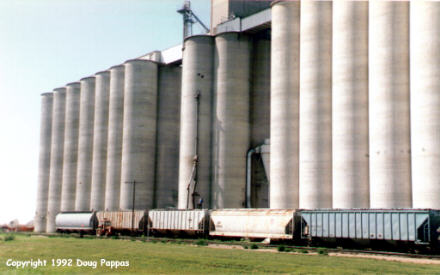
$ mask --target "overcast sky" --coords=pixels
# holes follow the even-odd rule
[[[40,94],[100,71],[155,50],[162,50],[181,43],[182,37],[182,16],[175,11],[183,5],[183,0],[0,0],[0,173],[1,182],[0,199],[0,224],[8,222],[16,218],[25,223],[34,218],[37,186],[40,115]],[[206,25],[209,25],[210,0],[191,0],[193,9]],[[201,32],[201,28],[195,27],[194,32]]]

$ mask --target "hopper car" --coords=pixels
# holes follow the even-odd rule
[[[408,251],[425,249],[439,251],[440,245],[440,210],[428,209],[317,209],[313,210],[301,209],[218,209],[214,210],[200,209],[189,210],[163,209],[153,209],[137,211],[102,211],[83,213],[70,212],[57,214],[57,231],[64,232],[81,232],[85,234],[111,235],[116,234],[162,236],[177,236],[210,238],[264,240],[268,242],[281,242],[298,245],[340,246],[344,247],[351,246],[374,248],[378,247]]]

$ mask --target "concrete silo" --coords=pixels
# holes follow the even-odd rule
[[[369,8],[369,99],[370,161],[370,208],[388,208],[411,207],[411,173],[410,150],[409,69],[409,2],[385,1],[369,1]]]
[[[440,188],[440,92],[440,2],[430,1],[415,1],[410,3],[411,41],[411,119],[412,165],[412,208],[440,208],[440,202],[439,198]]]
[[[159,72],[157,113],[157,132],[156,155],[155,198],[154,208],[158,208],[177,207],[178,189],[179,157],[179,135],[180,113],[181,91],[181,83],[182,69],[178,66],[159,66]]]
[[[87,77],[80,80],[81,85],[80,108],[79,133],[78,148],[78,159],[77,182],[76,188],[75,211],[90,211],[91,185],[92,168],[93,152],[93,139],[95,102],[95,77]]]
[[[54,90],[53,97],[52,131],[51,138],[51,154],[50,165],[49,188],[48,195],[47,218],[46,232],[51,233],[56,232],[55,223],[55,216],[60,212],[61,194],[63,171],[63,161],[64,141],[65,119],[65,109],[66,105],[65,96],[65,88],[58,88]]]
[[[300,23],[300,1],[281,1],[275,3],[272,7],[271,77],[270,122],[270,140],[271,144],[270,151],[270,208],[274,209],[289,208],[297,208],[299,204],[299,87]]]
[[[301,1],[301,3],[300,76],[300,162],[299,166],[300,188],[299,208],[332,208],[332,2],[326,1],[312,1]]]
[[[121,178],[122,145],[123,131],[124,94],[124,76],[125,72],[123,64],[110,68],[110,75],[108,127],[108,138],[107,153],[106,174],[105,197],[105,209],[111,211],[119,209]]]
[[[194,185],[192,177],[196,176],[197,182],[196,191],[204,201],[204,206],[209,208],[210,204],[211,183],[212,177],[212,157],[213,87],[214,45],[214,38],[211,36],[194,36],[186,39],[184,43],[182,75],[180,138],[178,209],[184,209],[188,207],[193,208],[192,196]],[[193,176],[194,164],[194,159],[197,154],[198,159],[197,168]],[[188,186],[191,181],[191,186],[188,192]]]
[[[333,2],[333,83],[332,96],[333,104],[332,109],[333,141],[333,208],[369,208],[369,156],[368,109],[368,1],[349,1],[339,0]]]
[[[215,59],[215,90],[215,110],[214,115],[215,151],[214,158],[215,180],[213,184],[212,204],[213,208],[239,208],[244,206],[246,181],[246,155],[250,145],[249,100],[250,93],[251,61],[252,44],[248,35],[240,33],[224,33],[216,36]]]
[[[48,193],[50,173],[51,145],[53,110],[53,93],[45,93],[41,95],[41,106],[40,129],[39,166],[38,177],[37,202],[34,223],[35,232],[46,232],[46,222]]]
[[[123,136],[120,206],[121,210],[130,210],[133,206],[133,190],[135,187],[135,192],[134,196],[135,200],[134,209],[143,209],[152,208],[153,204],[154,181],[155,175],[155,155],[157,108],[158,65],[154,62],[142,60],[129,60],[124,64],[125,70]]]
[[[78,157],[79,118],[80,108],[80,82],[74,82],[66,85],[66,106],[65,125],[63,169],[63,183],[61,195],[61,211],[75,211],[76,186]]]
[[[95,106],[93,138],[93,164],[91,182],[91,197],[90,208],[94,210],[104,210],[105,202],[106,167],[107,157],[108,126],[109,116],[109,95],[110,75],[109,71],[104,71],[95,74],[96,81],[95,94]]]

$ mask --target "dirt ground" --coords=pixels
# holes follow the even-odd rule
[[[413,258],[400,256],[373,255],[362,254],[350,253],[336,253],[330,252],[328,256],[340,257],[344,257],[365,258],[390,261],[400,262],[422,264],[435,264],[440,265],[440,260],[436,259]],[[208,247],[222,249],[240,249],[245,250],[241,245],[235,245],[213,244],[209,244]],[[297,252],[279,252],[274,249],[259,249],[249,249],[250,251],[261,252],[281,253],[288,254],[300,254],[305,255]],[[312,252],[307,255],[318,255],[318,253]]]

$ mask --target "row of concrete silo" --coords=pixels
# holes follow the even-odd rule
[[[271,31],[235,32],[193,36],[184,40],[182,66],[167,66],[155,62],[135,59],[42,96],[39,187],[35,230],[43,232],[47,213],[47,231],[54,231],[54,217],[59,211],[112,210],[133,208],[141,209],[169,207],[192,208],[203,201],[203,207],[216,208],[267,207],[276,208],[396,208],[402,207],[440,208],[436,194],[440,191],[440,150],[439,146],[440,126],[440,79],[440,3],[420,1],[411,2],[383,1],[275,1],[272,5]],[[270,179],[270,188],[257,187],[255,173],[245,164],[261,162],[249,159],[253,148],[259,148],[261,159],[270,137],[270,171],[265,172],[265,180]],[[250,184],[249,172],[255,177]],[[248,192],[261,192],[256,197]]]
[[[437,196],[440,187],[439,167],[440,161],[440,149],[438,142],[440,135],[439,101],[440,49],[439,29],[440,19],[440,3],[423,1],[406,2],[400,1],[278,1],[272,5],[271,166],[271,208],[361,208],[365,207],[380,208],[414,207],[419,208],[440,208],[440,203]]]
[[[39,179],[35,230],[39,232],[53,232],[55,228],[55,216],[62,211],[79,211],[132,209],[133,203],[132,189],[136,187],[135,208],[158,207],[173,207],[177,198],[177,187],[180,102],[180,66],[168,66],[141,59],[128,61],[124,64],[68,84],[64,87],[42,95],[41,133]]]
[[[249,149],[264,142],[270,135],[270,40],[267,31],[251,34],[230,32],[211,36],[206,35],[189,37],[184,44],[182,74],[182,89],[179,168],[179,198],[178,205],[181,209],[194,207],[202,199],[205,207],[218,208],[245,207],[246,193],[246,155]]]

